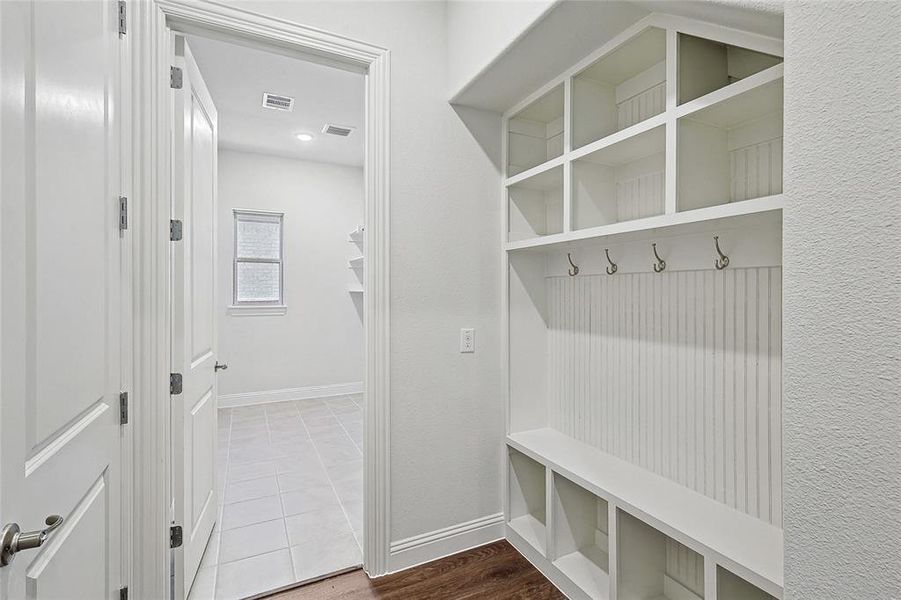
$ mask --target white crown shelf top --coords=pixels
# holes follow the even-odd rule
[[[772,594],[780,596],[783,583],[783,534],[782,530],[632,464],[577,441],[557,431],[546,428],[512,434],[507,439],[508,445],[599,496],[647,522],[654,527],[725,566]]]

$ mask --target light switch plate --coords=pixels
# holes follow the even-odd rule
[[[474,332],[474,328],[463,328],[460,332],[460,353],[474,353],[475,349]]]

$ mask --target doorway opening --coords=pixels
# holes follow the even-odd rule
[[[246,598],[361,567],[363,538],[364,308],[363,304],[364,198],[364,75],[204,35],[173,33],[173,218],[181,222],[172,247],[172,371],[181,375],[180,387],[172,397],[172,525],[181,528],[181,544],[174,554],[172,578],[173,598]]]

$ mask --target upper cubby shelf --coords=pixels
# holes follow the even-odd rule
[[[507,159],[508,250],[537,247],[573,241],[771,211],[782,207],[782,164],[783,60],[779,41],[664,15],[653,15],[625,31],[506,113]],[[729,205],[757,199],[771,199],[739,208]]]
[[[562,155],[564,148],[564,88],[561,84],[511,117],[508,122],[508,157],[507,174],[509,178]]]
[[[783,62],[783,58],[720,42],[680,33],[678,39],[678,101],[680,105],[727,86]]]
[[[563,231],[563,169],[562,165],[538,173],[511,185],[506,189],[509,200],[508,217],[508,239],[512,240],[532,238],[560,233]]]
[[[573,186],[572,195],[573,229],[582,229],[664,214],[665,129],[662,125],[588,154],[573,162],[572,167]]]
[[[683,211],[781,194],[783,187],[783,85],[780,77],[697,111],[688,114],[678,120],[677,172],[678,176],[677,210]]]
[[[573,147],[578,148],[664,112],[666,101],[666,32],[662,28],[650,27],[574,76],[572,84],[573,136]]]

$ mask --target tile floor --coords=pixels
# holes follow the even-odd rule
[[[360,565],[362,533],[362,396],[357,395],[294,401],[220,410],[218,466],[220,513],[188,600],[226,600],[244,598]]]

